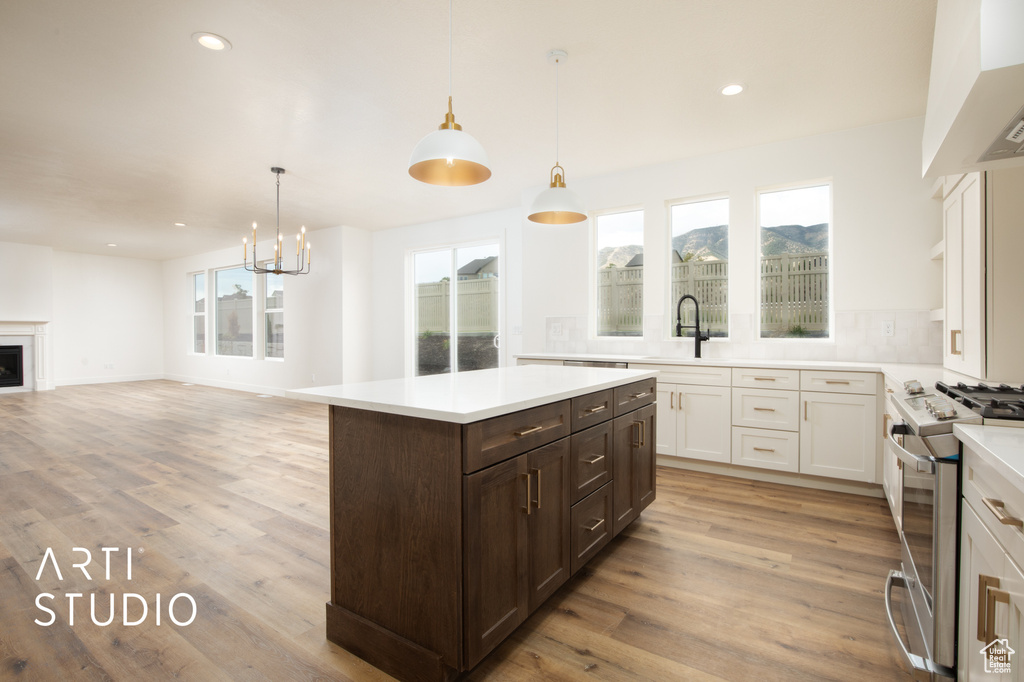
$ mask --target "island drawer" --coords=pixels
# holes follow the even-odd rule
[[[612,418],[614,402],[614,389],[604,390],[576,397],[571,400],[572,410],[572,432],[577,432]]]
[[[569,399],[468,424],[463,427],[463,473],[471,473],[569,435],[571,419],[571,407]]]
[[[612,484],[606,484],[571,508],[571,573],[575,573],[610,541],[612,534]]]
[[[656,377],[646,379],[614,388],[614,416],[617,417],[654,402],[656,397]]]
[[[571,449],[570,470],[571,504],[574,504],[607,483],[612,478],[612,443],[613,425],[610,421],[571,435]]]

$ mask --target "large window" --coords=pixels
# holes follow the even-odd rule
[[[670,264],[670,294],[672,329],[674,335],[678,309],[683,327],[695,325],[695,306],[689,300],[679,306],[680,298],[687,293],[695,297],[699,305],[701,330],[711,336],[728,337],[729,199],[715,198],[675,204],[670,206],[671,231]],[[694,329],[683,328],[683,336],[693,336]]]
[[[253,357],[253,275],[242,267],[215,271],[216,293],[216,321],[217,355]]]
[[[192,351],[197,354],[205,354],[206,350],[206,280],[205,273],[197,273],[192,275],[193,323]]]
[[[413,253],[415,335],[414,352],[415,375],[423,375],[497,367],[499,363],[498,345],[500,288],[498,243],[484,244]]]
[[[644,227],[642,210],[628,211],[598,215],[595,220],[596,269],[597,276],[596,287],[597,318],[596,331],[598,336],[643,336],[643,247]]]
[[[758,192],[758,207],[760,234],[760,334],[762,338],[825,338],[830,336],[829,321],[830,297],[829,276],[830,246],[831,184],[820,184],[814,186]]]
[[[284,358],[284,274],[271,274],[265,276],[265,343],[264,358]]]

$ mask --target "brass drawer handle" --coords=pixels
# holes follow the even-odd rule
[[[961,355],[961,351],[957,347],[956,339],[958,335],[962,335],[962,331],[957,329],[958,330],[950,330],[950,355]]]
[[[634,400],[642,398],[647,396],[651,394],[650,393],[645,391],[645,392],[636,393],[629,395],[630,399]]]
[[[592,532],[605,523],[605,519],[600,519],[594,523],[590,526],[583,526],[584,529],[589,532]]]
[[[1010,516],[1006,513],[1004,503],[1000,500],[982,497],[982,500],[985,505],[993,514],[1001,524],[1015,526],[1024,530],[1024,520]]]
[[[513,432],[513,435],[518,438],[543,430],[544,427],[542,425],[538,425],[524,429]]]
[[[584,412],[586,414],[594,414],[603,411],[607,409],[607,405],[599,405],[597,406],[593,406],[585,409]]]
[[[767,448],[757,447],[756,446],[752,448],[754,451],[765,452],[773,453],[777,451],[776,450],[771,448]]]
[[[752,408],[756,411],[772,412],[776,412],[775,408],[756,407]]]
[[[605,459],[605,455],[595,455],[588,459],[583,460],[587,463],[592,465],[597,463]]]
[[[772,381],[772,382],[776,381],[776,377],[764,377],[756,376],[752,378],[756,381]]]
[[[851,382],[848,380],[826,380],[825,383],[829,385],[850,385]]]

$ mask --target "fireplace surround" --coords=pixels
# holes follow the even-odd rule
[[[23,372],[23,346],[19,345],[0,345],[0,388],[20,387],[24,385]]]
[[[19,321],[0,321],[0,347],[17,346],[22,347],[22,384],[16,386],[0,385],[0,394],[13,392],[51,390],[55,387],[53,377],[53,357],[51,331],[51,324],[47,322]]]

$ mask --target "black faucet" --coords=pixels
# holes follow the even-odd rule
[[[688,294],[683,294],[677,303],[677,313],[676,336],[681,337],[683,328],[695,328],[695,358],[701,358],[701,341],[709,341],[709,336],[701,333],[700,327],[699,304],[696,298],[692,295]],[[693,301],[695,308],[695,324],[691,325],[682,325],[681,320],[681,305],[685,299],[689,299]]]

